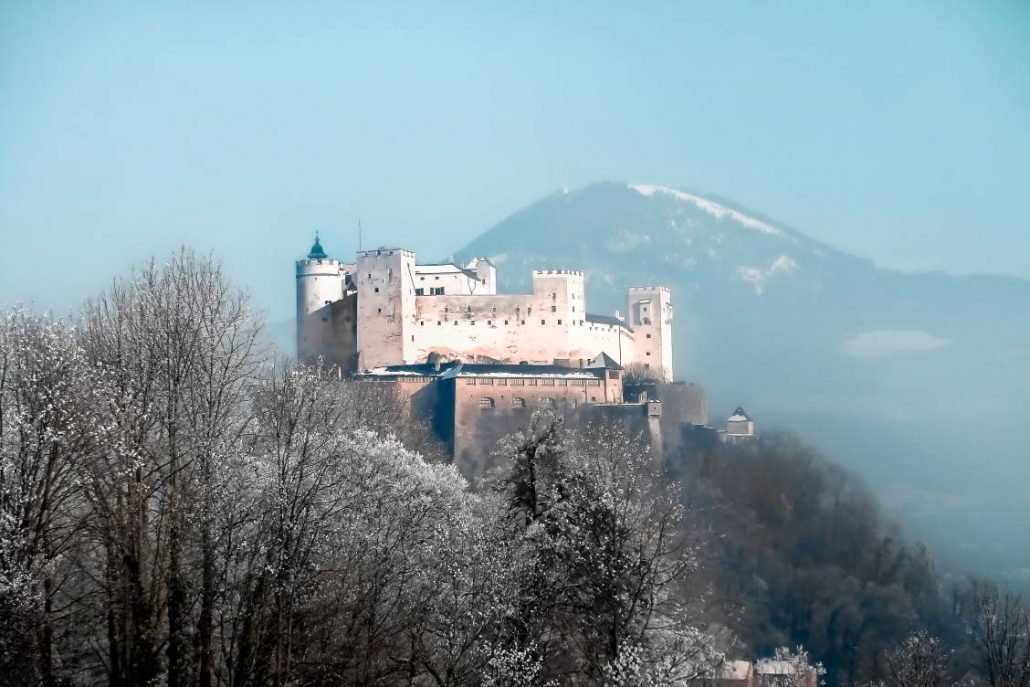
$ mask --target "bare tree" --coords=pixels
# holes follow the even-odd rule
[[[945,647],[940,639],[929,635],[923,630],[908,636],[898,647],[886,652],[885,656],[886,672],[891,687],[941,687],[952,684],[950,663],[952,652]]]
[[[975,581],[972,588],[973,614],[970,633],[979,654],[985,676],[993,687],[1027,687],[1030,683],[1030,611],[1018,595],[1000,592],[995,584],[985,581]]]

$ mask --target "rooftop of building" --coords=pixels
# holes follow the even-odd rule
[[[383,366],[364,371],[358,376],[383,377],[403,377],[407,376],[436,377],[443,379],[461,377],[536,377],[578,379],[595,379],[603,377],[605,367],[575,368],[558,365],[536,364],[466,363],[452,362],[439,365],[429,363]]]

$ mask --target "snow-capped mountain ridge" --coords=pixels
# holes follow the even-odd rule
[[[665,194],[681,201],[689,203],[701,209],[720,220],[728,217],[743,226],[771,235],[782,236],[783,232],[779,229],[767,223],[744,214],[738,211],[706,198],[670,187],[645,184],[628,184],[629,188],[649,198],[657,193]]]

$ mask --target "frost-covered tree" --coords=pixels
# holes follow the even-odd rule
[[[683,512],[676,495],[663,486],[641,441],[616,424],[596,425],[580,433],[565,430],[552,410],[537,411],[528,430],[513,436],[503,449],[510,458],[511,472],[499,483],[512,511],[524,525],[523,536],[533,554],[533,570],[518,582],[521,594],[516,635],[522,643],[534,642],[544,656],[547,676],[578,674],[595,681],[603,679],[604,671],[625,658],[627,651],[652,666],[664,665],[673,678],[683,680],[704,674],[719,657],[709,638],[694,627],[688,601],[680,594],[682,581],[697,568],[696,552],[682,537]]]
[[[889,684],[898,687],[943,687],[952,684],[950,663],[952,652],[945,647],[939,638],[931,636],[923,630],[909,636],[897,647],[886,652],[885,657],[885,666]]]
[[[68,601],[80,592],[72,577],[79,552],[83,505],[78,498],[77,475],[85,428],[88,376],[69,324],[19,309],[0,315],[0,620],[0,672],[10,684],[55,684],[62,678],[60,664],[79,649]]]

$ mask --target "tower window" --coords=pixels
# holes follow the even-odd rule
[[[492,410],[495,404],[493,399],[489,397],[482,397],[480,400],[479,405],[482,410]]]

